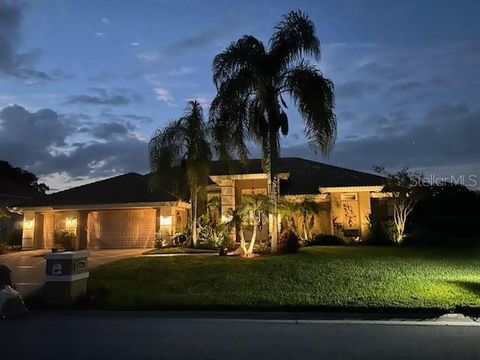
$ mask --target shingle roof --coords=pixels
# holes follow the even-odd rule
[[[135,173],[129,173],[118,176],[80,186],[48,195],[43,202],[29,203],[30,206],[46,205],[50,206],[61,205],[79,205],[102,204],[136,203],[147,202],[153,202],[176,201],[175,197],[164,191],[151,192],[149,188],[148,180],[145,176]]]
[[[149,174],[143,175],[132,173],[122,175],[80,186],[48,195],[43,200],[34,200],[23,206],[38,206],[42,205],[49,206],[109,204],[176,201],[173,195],[166,191],[151,192],[149,188]],[[384,185],[384,178],[379,176],[326,164],[299,158],[284,158],[280,160],[279,172],[287,172],[291,174],[288,180],[283,180],[280,187],[282,195],[311,194],[319,194],[319,187],[371,186]],[[263,173],[261,159],[251,159],[244,165],[238,160],[231,161],[230,165],[220,161],[211,161],[210,175],[247,174]]]
[[[380,176],[313,161],[295,157],[289,157],[280,159],[279,172],[291,173],[289,179],[282,181],[280,188],[282,195],[311,194],[315,194],[319,193],[319,187],[336,187],[369,186],[384,185],[385,179]],[[231,161],[230,165],[220,161],[213,161],[211,165],[210,175],[240,174],[263,173],[261,159],[251,159],[244,165],[238,160]]]

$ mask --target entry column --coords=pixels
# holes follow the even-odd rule
[[[78,211],[77,221],[76,234],[77,235],[76,248],[78,250],[84,250],[87,248],[88,242],[88,217],[89,211],[81,210],[83,211]]]

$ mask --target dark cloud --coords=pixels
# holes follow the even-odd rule
[[[386,115],[374,115],[367,117],[359,127],[371,127],[378,130],[368,136],[363,132],[359,132],[359,136],[352,134],[337,142],[328,160],[333,163],[352,168],[368,170],[374,165],[384,165],[390,168],[398,168],[404,166],[427,169],[444,166],[458,166],[464,164],[476,164],[477,169],[480,162],[480,143],[476,138],[476,134],[480,133],[480,109],[475,110],[463,104],[455,105],[446,104],[434,106],[419,119],[415,120],[408,120],[407,114],[396,112]],[[282,155],[291,155],[315,158],[314,152],[305,145],[296,145],[283,150]]]
[[[122,117],[132,120],[147,123],[151,123],[153,120],[153,118],[149,116],[140,115],[132,114],[123,114]]]
[[[66,119],[54,111],[49,109],[43,109],[36,112],[31,112],[20,106],[15,105],[4,108],[0,112],[0,153],[2,158],[11,161],[16,165],[27,166],[42,173],[44,172],[43,166],[52,156],[53,149],[65,146],[65,139],[76,129]]]
[[[125,124],[118,122],[114,122],[110,122],[99,124],[91,128],[89,132],[97,139],[104,139],[108,140],[116,138],[122,138],[130,134],[132,128],[129,124]]]
[[[7,73],[11,73],[16,68],[18,60],[17,51],[17,46],[20,39],[20,28],[22,17],[22,11],[21,7],[14,3],[10,3],[2,0],[0,3],[0,71]]]
[[[10,1],[0,0],[0,72],[21,79],[30,84],[41,84],[52,81],[69,77],[57,69],[50,72],[42,71],[35,69],[34,65],[41,55],[41,49],[33,49],[24,53],[18,53],[18,46],[21,40],[21,27],[23,16],[23,6],[21,1]]]
[[[148,168],[147,146],[146,141],[137,138],[134,133],[135,127],[132,123],[107,121],[102,124],[83,114],[74,114],[62,115],[50,109],[43,109],[32,113],[19,105],[13,105],[0,110],[0,152],[2,160],[6,160],[17,166],[25,167],[39,175],[44,176],[60,173],[66,174],[70,179],[105,177],[129,171],[145,172]],[[81,141],[71,141],[72,137],[79,133],[90,136],[89,140]]]
[[[222,27],[218,26],[205,29],[191,36],[183,38],[177,41],[172,43],[165,48],[165,52],[169,55],[179,55],[191,50],[205,46],[211,44],[215,40],[219,38],[224,35],[223,32]]]
[[[110,105],[114,106],[123,105],[127,105],[133,102],[136,102],[141,100],[140,96],[134,92],[123,89],[117,89],[116,93],[110,94],[104,89],[96,88],[89,94],[72,95],[66,104],[76,104],[99,105]]]
[[[370,82],[362,81],[348,81],[350,82],[343,83],[336,85],[335,90],[336,98],[339,100],[349,98],[358,98],[362,96],[370,91],[377,86],[375,84]]]
[[[49,164],[49,173],[64,172],[74,179],[78,179],[87,177],[106,177],[121,174],[130,171],[134,171],[142,173],[148,171],[148,155],[146,142],[132,137],[114,139],[107,142],[95,142],[81,145],[71,152],[57,156],[52,158]]]

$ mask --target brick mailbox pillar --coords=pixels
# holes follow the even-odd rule
[[[57,253],[53,253],[45,255],[46,263],[46,270],[44,290],[44,299],[47,304],[55,306],[68,306],[72,304],[80,298],[86,295],[88,278],[89,274],[87,265],[88,251],[70,251]]]

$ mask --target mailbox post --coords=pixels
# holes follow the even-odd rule
[[[57,253],[53,253],[45,255],[46,263],[46,270],[44,290],[44,299],[47,304],[57,306],[69,306],[79,298],[85,295],[87,290],[87,284],[89,275],[87,263],[88,251],[83,250],[81,251],[70,251]]]

